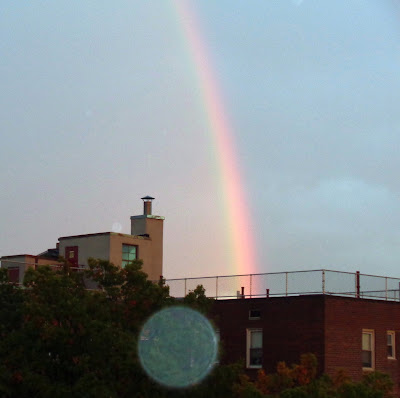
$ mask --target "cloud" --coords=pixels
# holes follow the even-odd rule
[[[364,272],[376,273],[377,264],[393,265],[399,252],[398,243],[399,238],[398,225],[400,224],[399,197],[385,186],[355,178],[326,178],[313,186],[297,185],[284,190],[270,190],[271,205],[269,210],[276,215],[268,221],[270,230],[268,236],[270,250],[268,254],[270,266],[300,269],[330,267],[354,271],[361,266]]]

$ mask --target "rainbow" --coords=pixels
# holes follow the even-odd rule
[[[189,53],[190,60],[193,64],[197,81],[200,91],[200,100],[204,107],[215,153],[215,157],[218,164],[218,185],[221,190],[227,236],[228,249],[230,256],[229,260],[233,266],[234,272],[239,274],[259,272],[256,262],[255,240],[251,223],[251,217],[244,189],[243,179],[239,168],[234,139],[234,131],[229,122],[227,111],[224,106],[222,93],[213,70],[210,53],[202,37],[200,26],[188,1],[184,0],[171,0],[178,15],[179,24],[182,29]]]

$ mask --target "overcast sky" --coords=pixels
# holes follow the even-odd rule
[[[153,213],[165,216],[164,273],[167,278],[207,275],[227,275],[236,271],[229,262],[227,237],[230,226],[221,216],[223,203],[215,175],[218,165],[195,78],[196,72],[176,7],[172,1],[43,1],[3,2],[0,14],[0,186],[0,256],[23,253],[36,254],[55,245],[59,236],[119,230],[130,233],[130,215],[142,214],[141,196],[154,195]],[[300,270],[322,268],[356,271],[400,277],[400,72],[400,7],[395,0],[313,0],[205,1],[189,2],[198,21],[231,125],[237,150],[237,164],[243,171],[243,184],[256,243],[259,272]]]

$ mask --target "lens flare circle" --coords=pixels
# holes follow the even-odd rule
[[[122,225],[118,222],[114,222],[112,226],[112,231],[115,232],[121,232],[122,228]]]
[[[214,330],[210,323],[203,315],[198,312],[183,306],[176,306],[164,309],[155,314],[146,321],[139,335],[138,353],[141,364],[146,373],[154,380],[160,384],[172,388],[184,388],[197,384],[207,376],[216,362],[218,349],[218,341]]]

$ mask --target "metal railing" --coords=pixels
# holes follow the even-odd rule
[[[319,294],[349,296],[361,298],[370,298],[383,300],[400,301],[400,278],[396,278],[365,274],[330,270],[321,269],[313,270],[236,275],[190,278],[166,279],[166,283],[170,288],[170,294],[175,297],[183,297],[199,285],[203,286],[208,297],[220,299],[285,296]]]
[[[400,301],[400,278],[363,274],[359,272],[350,272],[322,269],[312,270],[235,275],[231,275],[166,279],[165,283],[169,286],[171,296],[179,298],[185,296],[199,285],[204,286],[207,297],[220,299],[286,296],[320,294],[335,295],[395,301]],[[19,273],[22,277],[27,268],[42,265],[38,264],[6,259],[1,259],[1,266],[10,269],[19,269]],[[69,268],[80,272],[86,267],[81,266]],[[52,267],[60,269],[63,265],[59,264],[46,264]]]

